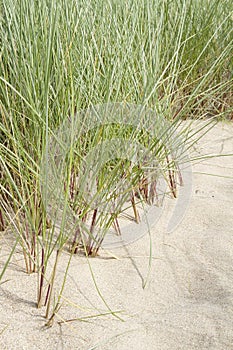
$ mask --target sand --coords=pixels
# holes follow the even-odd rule
[[[76,256],[72,261],[63,295],[63,304],[51,328],[45,328],[44,309],[36,309],[36,286],[37,278],[35,274],[29,275],[25,274],[22,256],[16,253],[0,285],[0,349],[61,349],[142,350],[146,349],[165,350],[186,350],[203,349],[224,350],[233,349],[233,169],[233,156],[206,159],[193,166],[193,183],[191,200],[181,223],[171,232],[167,233],[167,226],[176,201],[170,199],[166,199],[160,220],[152,230],[152,258],[150,274],[147,278],[150,248],[148,235],[129,245],[125,248],[114,249],[109,252],[103,252],[101,256],[89,260],[99,291],[98,293],[90,272],[90,267],[85,257]],[[202,154],[233,154],[233,125],[225,123],[219,123],[198,143],[196,151]],[[62,279],[68,256],[65,252],[60,262],[57,283]],[[78,320],[80,317],[108,313],[108,308],[105,303],[123,320],[108,315]],[[1,238],[0,261],[6,261],[6,241]],[[58,321],[76,319],[71,322],[59,324]],[[146,287],[141,288],[147,279]],[[100,293],[106,302],[101,299]]]

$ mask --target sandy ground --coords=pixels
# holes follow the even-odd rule
[[[152,230],[152,259],[150,275],[145,289],[141,288],[147,277],[149,258],[149,237],[147,236],[124,248],[112,250],[117,259],[112,257],[105,252],[104,256],[89,260],[100,293],[97,293],[87,260],[83,257],[75,257],[72,261],[63,298],[63,305],[55,319],[53,327],[45,329],[44,309],[38,310],[35,305],[37,276],[24,274],[22,257],[16,253],[0,287],[0,349],[61,349],[142,350],[146,349],[171,350],[186,350],[203,349],[224,350],[233,349],[233,170],[233,157],[221,157],[203,161],[193,167],[193,180],[192,197],[185,216],[179,226],[171,233],[166,232],[170,214],[174,206],[174,201],[168,199],[165,203],[162,216],[158,224]],[[201,153],[217,153],[226,154],[233,153],[233,127],[229,124],[219,124],[198,144],[197,151]],[[108,312],[108,308],[101,299],[100,294],[113,311],[122,311],[118,314],[123,321],[111,315],[78,320],[78,318]],[[67,255],[65,254],[59,265],[58,283],[62,278],[66,265]],[[58,321],[76,319],[68,323],[59,324]],[[3,247],[1,253],[1,261],[6,259]],[[203,175],[205,173],[223,176]]]

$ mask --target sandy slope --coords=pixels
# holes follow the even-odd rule
[[[53,327],[48,329],[44,328],[44,310],[37,310],[35,306],[36,294],[36,275],[26,275],[23,271],[22,257],[16,254],[9,269],[3,279],[4,283],[0,285],[0,349],[64,349],[139,350],[143,349],[174,350],[210,349],[223,350],[233,349],[233,178],[208,176],[198,173],[203,172],[233,177],[233,156],[206,160],[194,166],[192,198],[183,221],[172,233],[168,234],[166,228],[175,201],[167,200],[159,223],[153,230],[153,256],[150,276],[146,289],[141,288],[148,270],[149,238],[145,237],[127,247],[112,251],[118,259],[106,255],[90,260],[97,284],[101,293],[113,311],[121,310],[120,316],[124,322],[110,315],[90,319],[85,322],[75,321],[60,325],[56,322],[63,319],[70,319],[107,312],[107,308],[96,291],[86,258],[75,257],[72,262],[64,295],[64,304],[60,311]],[[219,124],[198,144],[198,151],[202,153],[233,153],[233,125]],[[61,279],[66,265],[67,255],[65,255],[59,266],[59,278]],[[1,253],[1,260],[7,259],[2,248]],[[71,302],[77,305],[70,306]]]

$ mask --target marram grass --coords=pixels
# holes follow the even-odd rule
[[[72,255],[82,248],[87,256],[97,254],[102,241],[95,236],[95,227],[102,227],[105,233],[111,228],[120,235],[121,229],[118,217],[125,203],[131,207],[135,221],[139,223],[138,201],[152,205],[156,200],[156,172],[148,176],[149,165],[146,159],[136,166],[125,159],[115,159],[106,163],[99,171],[96,185],[96,195],[104,203],[111,203],[113,209],[111,215],[104,216],[98,207],[88,201],[76,181],[80,176],[81,160],[86,157],[91,148],[117,137],[126,141],[137,142],[155,152],[171,195],[176,197],[178,187],[182,182],[178,161],[164,144],[138,129],[126,128],[117,123],[96,128],[87,132],[72,147],[66,161],[66,178],[64,182],[64,195],[68,210],[72,208],[81,223],[87,223],[84,231],[77,227],[72,237],[68,237],[65,230],[65,215],[61,219],[61,225],[59,233],[47,212],[47,205],[42,198],[40,176],[42,156],[48,160],[50,138],[68,117],[74,120],[81,110],[94,106],[119,102],[143,106],[164,120],[170,121],[169,127],[164,126],[162,135],[176,135],[181,119],[232,118],[233,26],[233,5],[231,0],[216,1],[184,0],[121,1],[117,0],[53,1],[6,0],[0,2],[0,197],[0,231],[10,231],[21,246],[27,273],[35,272],[39,273],[38,294],[38,306],[47,305],[46,317],[53,319],[65,285],[65,279],[54,310],[50,310],[57,265],[63,249],[68,245]],[[200,132],[189,138],[188,130],[184,129],[181,133],[189,148],[195,138],[199,138],[204,131],[200,127]],[[120,188],[114,189],[114,184],[125,178],[129,181],[125,193],[120,193]],[[50,278],[47,272],[47,265],[54,252],[57,258]],[[174,142],[173,148],[179,151],[181,142]],[[2,278],[10,258],[5,262]]]

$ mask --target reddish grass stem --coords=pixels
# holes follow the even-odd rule
[[[92,255],[93,244],[91,244],[92,239],[91,236],[94,231],[94,228],[96,223],[97,213],[98,209],[96,208],[93,213],[92,220],[90,228],[90,236],[88,241],[87,252],[88,255]]]
[[[44,274],[45,270],[44,261],[44,248],[42,248],[41,257],[41,266],[42,266],[41,268],[40,281],[38,297],[37,307],[39,308],[41,307],[42,299],[42,293],[44,281]]]
[[[5,226],[3,216],[1,208],[0,211],[0,231],[4,231],[5,230]]]

